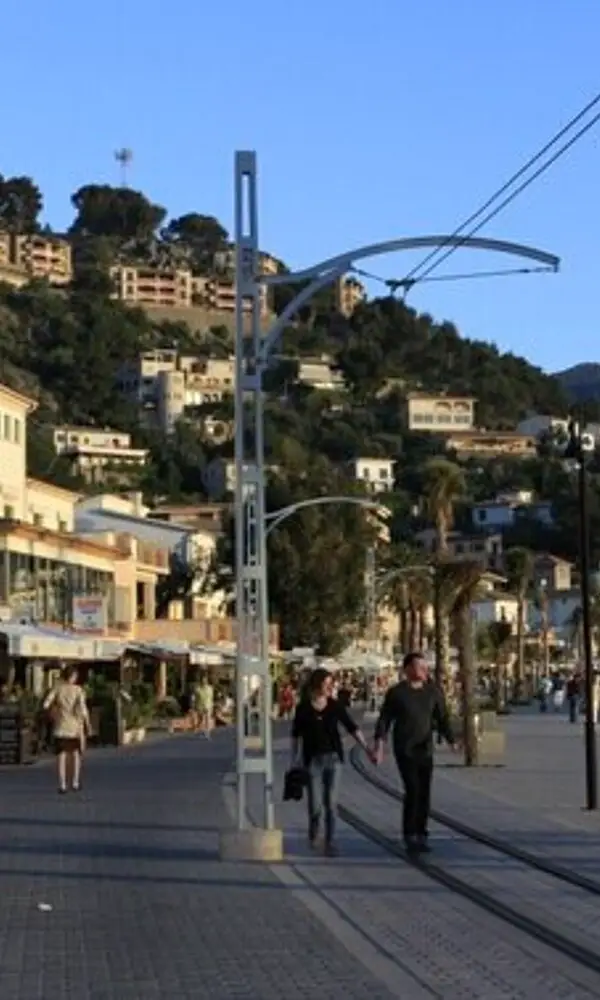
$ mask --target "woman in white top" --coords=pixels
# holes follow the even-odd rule
[[[77,792],[80,788],[81,758],[85,738],[89,733],[90,726],[89,717],[84,691],[77,682],[77,671],[74,666],[68,665],[63,668],[58,685],[49,693],[44,702],[44,708],[51,712],[54,742],[57,758],[59,793],[64,794],[67,790],[69,775],[72,789]]]

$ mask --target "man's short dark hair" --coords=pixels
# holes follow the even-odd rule
[[[417,651],[413,651],[405,654],[402,665],[404,671],[412,666],[416,661],[423,660],[423,654]]]

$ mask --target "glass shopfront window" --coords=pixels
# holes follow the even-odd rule
[[[57,623],[67,627],[72,621],[73,597],[103,594],[107,599],[107,624],[111,625],[114,621],[114,579],[112,573],[87,568],[57,560],[43,559],[18,553],[0,553],[0,602],[9,603],[17,612],[20,607],[35,615],[36,620]]]

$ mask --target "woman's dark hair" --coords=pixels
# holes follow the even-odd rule
[[[327,678],[331,676],[330,671],[322,667],[320,667],[313,670],[309,678],[307,686],[309,693],[313,694],[321,689]]]
[[[60,675],[63,682],[71,682],[77,674],[77,668],[73,663],[62,664]]]

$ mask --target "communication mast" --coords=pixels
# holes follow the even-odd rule
[[[128,186],[127,181],[128,168],[133,158],[133,153],[131,149],[124,147],[114,152],[114,156],[120,168],[120,175],[121,187],[125,188]]]

